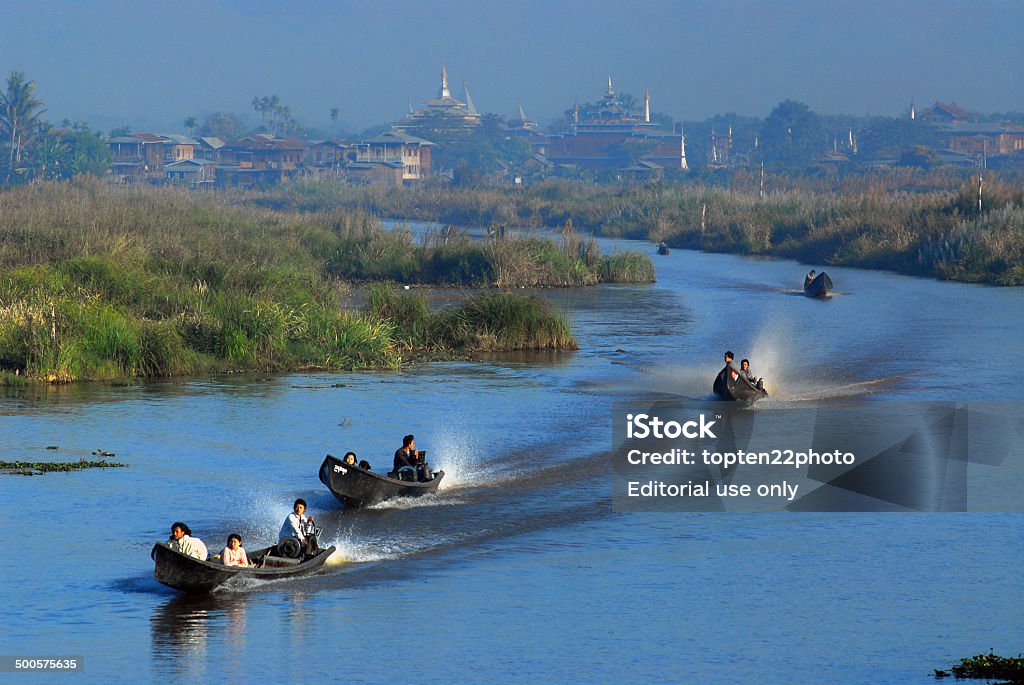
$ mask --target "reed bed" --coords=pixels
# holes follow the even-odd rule
[[[345,309],[354,282],[389,278],[410,282],[442,263],[463,265],[434,279],[457,283],[489,273],[468,248],[416,243],[406,231],[385,231],[377,220],[363,211],[341,210],[303,214],[255,206],[236,197],[193,194],[173,189],[113,188],[91,179],[68,184],[35,185],[0,192],[0,383],[21,384],[25,378],[55,382],[153,377],[242,370],[397,368],[411,354],[472,352],[470,336],[450,337],[421,302],[385,297],[383,286],[371,290],[369,309],[357,313]],[[521,349],[535,339],[510,336],[510,349]],[[562,317],[547,311],[549,318],[564,325]],[[535,344],[547,348],[551,343],[538,337]]]
[[[754,176],[738,173],[731,176],[732,188],[709,185],[656,185],[639,188],[616,188],[551,181],[524,190],[427,188],[391,190],[330,187],[314,184],[299,184],[271,191],[260,199],[275,205],[310,209],[326,207],[364,208],[383,215],[462,224],[556,227],[572,225],[587,233],[667,242],[670,246],[721,252],[781,256],[810,263],[886,269],[912,274],[1004,285],[1024,285],[1020,238],[1023,231],[1024,185],[1019,179],[1004,180],[987,171],[982,184],[977,174],[896,169],[831,178],[771,178],[763,197]],[[643,279],[642,270],[631,268],[622,273],[606,264],[598,269],[597,281]],[[542,264],[556,265],[553,256],[541,254],[522,275],[527,282],[543,276]],[[494,280],[501,283],[510,271],[499,255],[494,261],[499,270]],[[574,260],[564,260],[555,267],[561,275],[571,274]],[[632,258],[619,261],[639,267]]]

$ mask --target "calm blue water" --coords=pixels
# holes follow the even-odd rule
[[[505,357],[478,363],[435,364],[395,373],[205,379],[117,388],[79,386],[0,398],[0,460],[79,459],[98,449],[114,452],[128,469],[0,478],[3,553],[0,557],[0,655],[82,655],[86,672],[70,675],[0,674],[0,682],[208,682],[233,672],[280,681],[560,683],[932,683],[931,670],[984,650],[1016,656],[1024,644],[1024,514],[615,514],[610,495],[611,402],[638,397],[706,397],[724,348],[751,358],[756,372],[769,378],[777,406],[847,400],[990,400],[993,386],[1012,404],[1024,401],[1024,386],[1003,380],[1024,368],[1024,291],[963,285],[846,269],[829,269],[840,295],[822,303],[797,294],[805,265],[677,251],[656,259],[658,284],[546,292],[569,313],[582,349],[574,354]],[[273,538],[297,496],[304,496],[338,552],[324,575],[252,587],[234,587],[197,601],[182,598],[153,581],[149,550],[174,520],[185,520],[213,551],[235,530],[251,549]],[[324,454],[354,450],[380,470],[407,431],[448,476],[438,497],[356,513],[342,511],[315,475]]]

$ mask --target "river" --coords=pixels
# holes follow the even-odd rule
[[[725,348],[751,359],[756,373],[768,377],[774,403],[829,403],[833,398],[984,401],[999,387],[1000,399],[1018,408],[1024,397],[1024,289],[998,289],[850,269],[829,269],[839,294],[823,302],[799,294],[804,264],[675,250],[656,259],[657,284],[543,291],[569,315],[581,347],[578,353],[503,355],[472,363],[436,363],[394,373],[304,374],[197,379],[113,387],[85,385],[7,391],[0,399],[0,460],[77,459],[105,450],[129,468],[0,478],[2,521],[0,656],[79,656],[83,672],[57,675],[0,673],[1,682],[205,682],[251,678],[281,682],[418,683],[932,683],[931,671],[987,649],[1015,657],[1024,646],[1024,513],[613,513],[609,463],[612,403],[650,397],[705,398]],[[153,580],[149,551],[175,520],[186,521],[214,552],[236,530],[251,550],[275,536],[295,497],[304,497],[337,552],[322,575],[262,585],[231,587],[200,600],[182,598]],[[353,450],[381,471],[406,432],[448,476],[437,496],[345,513],[316,478],[322,455]],[[645,244],[603,241],[604,248],[652,249]]]

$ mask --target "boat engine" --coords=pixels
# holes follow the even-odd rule
[[[279,556],[292,559],[298,559],[302,557],[303,553],[303,543],[296,537],[289,537],[279,540],[277,546],[277,552]],[[314,522],[307,520],[303,533],[310,542],[310,548],[314,550],[319,549],[319,537],[322,533],[322,527],[315,526]]]
[[[279,540],[277,546],[277,554],[282,557],[292,559],[299,558],[302,554],[302,544],[298,538],[294,537],[289,537]]]

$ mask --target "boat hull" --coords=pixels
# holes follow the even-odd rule
[[[207,593],[238,576],[260,580],[271,580],[308,574],[320,569],[335,550],[334,546],[321,550],[314,556],[303,561],[280,559],[272,556],[274,546],[260,549],[248,555],[252,562],[266,566],[226,566],[217,561],[200,560],[171,549],[164,544],[156,543],[151,552],[155,565],[154,576],[157,581],[171,588],[188,593]]]
[[[804,294],[810,297],[826,297],[830,295],[833,289],[833,284],[830,278],[826,272],[820,272],[811,282],[804,285]]]
[[[350,507],[368,507],[396,497],[415,497],[436,492],[444,475],[444,471],[438,471],[430,481],[421,482],[397,480],[368,470],[345,464],[337,458],[327,454],[319,470],[319,478],[338,500]]]
[[[756,386],[740,375],[734,380],[729,372],[731,367],[727,365],[720,371],[713,384],[713,392],[718,399],[725,401],[732,401],[750,404],[758,400],[768,397],[767,391]]]

